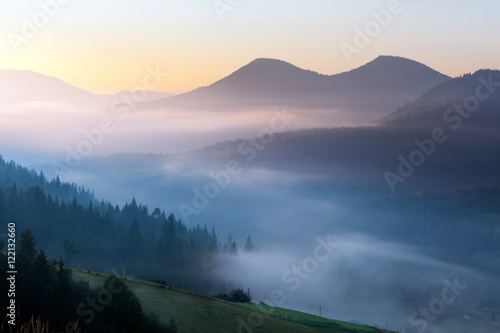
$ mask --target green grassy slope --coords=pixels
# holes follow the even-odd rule
[[[281,308],[255,304],[243,304],[239,305],[255,311],[258,311],[276,318],[300,323],[319,328],[323,332],[345,332],[348,330],[355,332],[371,333],[377,331],[369,327],[342,321],[333,320],[302,312]]]
[[[170,318],[174,317],[178,326],[178,331],[191,333],[198,332],[209,333],[214,332],[240,332],[244,333],[253,332],[294,333],[322,332],[343,333],[374,333],[382,331],[350,323],[332,320],[295,311],[252,304],[237,304],[190,292],[141,280],[127,279],[127,283],[135,295],[139,298],[144,312],[155,317],[163,323],[168,324]],[[89,273],[79,270],[73,270],[74,279],[88,281],[91,287],[99,287],[108,275],[104,274]]]

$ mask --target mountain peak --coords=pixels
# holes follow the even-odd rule
[[[282,64],[286,64],[291,65],[291,64],[285,61],[279,59],[273,58],[257,58],[255,59],[248,64],[270,64],[272,63],[277,64],[279,63]]]
[[[332,124],[336,123],[340,113],[345,114],[345,118],[353,119],[364,124],[374,121],[404,103],[416,98],[424,91],[449,78],[417,62],[400,57],[382,56],[359,68],[342,74],[327,75],[300,68],[283,60],[267,58],[257,58],[229,75],[208,86],[198,88],[190,92],[144,105],[145,108],[153,109],[162,108],[197,110],[240,110],[276,106],[284,106],[304,110],[335,110],[330,117]]]
[[[352,71],[367,70],[374,70],[378,69],[383,70],[388,70],[391,72],[396,72],[403,71],[404,74],[406,74],[410,71],[421,71],[423,70],[437,72],[435,73],[443,76],[444,75],[436,71],[430,67],[419,62],[414,60],[402,57],[397,56],[385,55],[381,55],[373,60],[358,68]]]
[[[270,58],[257,58],[246,65],[237,70],[232,74],[230,76],[234,74],[239,74],[243,73],[246,74],[250,73],[260,75],[276,75],[294,72],[313,73],[318,75],[318,73],[307,70],[302,69],[288,62],[282,60]]]
[[[240,68],[228,76],[216,82],[205,89],[209,89],[220,88],[232,90],[234,94],[234,89],[249,90],[259,90],[261,94],[265,94],[272,87],[282,86],[283,84],[290,85],[299,85],[304,81],[309,82],[314,81],[323,76],[315,72],[302,69],[288,62],[276,59],[266,58],[257,58],[246,65]]]
[[[374,64],[381,63],[385,63],[389,62],[394,63],[392,62],[411,63],[418,63],[417,61],[407,58],[399,56],[385,55],[381,55],[379,56],[367,64],[374,63]]]
[[[450,79],[451,78],[417,61],[401,57],[385,55],[382,55],[362,66],[342,74],[347,81],[358,81],[362,78],[369,81],[374,90],[383,86],[387,88],[398,82],[410,88],[414,91],[420,90],[420,94],[437,84]]]

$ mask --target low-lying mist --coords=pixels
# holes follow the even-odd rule
[[[330,318],[357,322],[407,332],[446,332],[445,323],[451,318],[467,321],[474,317],[473,305],[488,308],[498,307],[500,281],[492,276],[464,267],[437,260],[425,255],[421,249],[397,243],[387,242],[360,234],[336,234],[333,229],[331,234],[321,234],[313,241],[297,242],[286,246],[269,243],[256,252],[243,252],[237,257],[232,257],[215,272],[216,276],[229,282],[229,286],[249,289],[254,302],[294,309],[318,315],[320,306],[322,316]]]
[[[2,120],[0,131],[3,144],[0,147],[5,158],[14,159],[19,163],[30,164],[69,160],[121,153],[179,153],[223,141],[249,137],[256,137],[262,129],[270,127],[270,123],[275,116],[276,108],[272,107],[257,109],[231,111],[176,111],[170,110],[136,111],[131,104],[116,109],[96,112],[56,111],[49,106],[31,111],[15,112],[1,112]],[[365,124],[357,113],[345,110],[288,110],[289,119],[272,123],[280,131],[327,126],[351,126]]]
[[[320,306],[325,317],[370,324],[403,332],[447,332],[450,320],[469,325],[479,325],[480,315],[490,315],[485,309],[499,309],[500,280],[491,271],[482,269],[495,264],[494,257],[495,249],[475,244],[481,241],[466,240],[470,234],[454,216],[432,211],[430,206],[408,205],[411,201],[407,197],[404,206],[409,211],[398,217],[391,206],[383,206],[393,201],[375,202],[373,210],[359,211],[351,203],[356,196],[337,184],[350,175],[348,170],[339,170],[337,182],[329,176],[316,173],[259,168],[243,164],[238,165],[239,172],[227,178],[221,177],[222,168],[205,169],[196,160],[167,159],[169,162],[151,163],[149,169],[137,169],[137,179],[126,181],[127,173],[107,179],[121,188],[102,183],[103,176],[92,180],[92,172],[80,179],[107,196],[117,196],[110,191],[119,191],[126,201],[134,195],[139,201],[171,211],[190,227],[206,224],[215,226],[221,245],[225,240],[224,236],[231,232],[238,245],[238,257],[230,256],[213,272],[213,279],[226,281],[226,289],[212,292],[228,292],[233,288],[250,289],[253,301],[318,314]],[[242,248],[249,233],[257,248],[257,252],[246,252]],[[439,225],[433,226],[434,220],[449,222],[447,232]],[[487,234],[487,229],[479,224],[472,229],[479,234]],[[434,239],[428,245],[416,245],[422,239]],[[473,215],[468,215],[466,222],[471,225]],[[476,264],[472,269],[471,260]]]
[[[320,148],[313,145],[306,145],[314,154],[302,164],[289,165],[288,145],[279,146],[280,137],[261,150],[254,146],[254,154],[266,153],[264,163],[252,158],[252,154],[238,154],[238,164],[231,163],[236,153],[222,149],[212,156],[209,147],[197,154],[153,155],[122,155],[100,158],[96,156],[118,153],[153,152],[174,153],[207,146],[217,141],[259,136],[261,130],[276,125],[282,131],[307,127],[326,126],[331,115],[320,111],[310,117],[292,110],[285,122],[270,109],[234,112],[158,112],[98,115],[42,112],[29,114],[6,114],[0,128],[3,142],[9,142],[9,149],[1,150],[5,158],[15,155],[18,162],[62,161],[66,166],[59,170],[61,180],[77,183],[95,191],[96,196],[120,205],[135,199],[153,211],[156,207],[173,214],[189,227],[200,225],[215,226],[217,234],[224,236],[231,232],[238,245],[238,257],[230,256],[213,272],[213,279],[226,281],[226,292],[235,287],[249,288],[254,301],[318,314],[321,305],[322,316],[365,323],[407,332],[447,332],[450,320],[466,324],[483,323],[484,309],[499,309],[499,277],[491,275],[497,262],[498,247],[494,237],[498,233],[497,210],[488,210],[483,220],[484,206],[474,206],[463,214],[440,210],[455,202],[456,197],[432,206],[434,198],[412,205],[414,198],[403,198],[401,211],[395,212],[399,202],[391,197],[379,165],[389,164],[407,150],[396,147],[393,160],[376,164],[356,164],[332,154],[332,161],[322,160],[333,141]],[[370,145],[371,131],[359,131],[367,135],[364,141],[352,141],[350,135],[339,135],[346,145],[345,152],[361,156],[382,153],[387,146],[377,150]],[[415,179],[438,158],[444,159],[450,151],[444,149],[417,172]],[[242,248],[249,233],[257,248],[256,252],[246,252]],[[47,177],[55,177],[58,170],[47,164],[42,167]],[[376,197],[388,200],[372,201],[366,211],[362,202]],[[52,125],[41,129],[36,124],[49,118]],[[469,199],[479,205],[485,200],[472,194]],[[340,152],[343,144],[337,142],[331,149]],[[303,137],[298,134],[294,143],[303,144]]]

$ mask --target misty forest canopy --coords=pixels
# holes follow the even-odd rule
[[[101,272],[101,262],[105,272],[113,271],[122,274],[127,274],[146,279],[159,279],[184,288],[206,292],[218,291],[226,289],[216,285],[216,281],[204,273],[204,269],[216,264],[220,254],[237,254],[237,243],[233,240],[223,245],[219,243],[214,227],[209,231],[207,226],[187,227],[172,214],[168,216],[157,208],[150,214],[148,207],[136,203],[135,199],[120,208],[104,201],[97,202],[92,193],[73,184],[61,183],[58,179],[48,182],[43,176],[11,162],[7,163],[0,157],[0,220],[14,220],[18,230],[30,229],[37,240],[38,247],[45,250],[48,256],[54,258],[65,258],[67,265]],[[254,249],[249,235],[245,249],[250,250]]]

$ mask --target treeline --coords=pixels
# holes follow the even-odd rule
[[[0,253],[1,276],[0,281],[1,290],[9,292],[11,299],[16,299],[14,315],[9,309],[10,302],[7,297],[3,297],[0,315],[15,324],[16,329],[34,318],[38,318],[40,322],[48,324],[50,331],[63,332],[128,332],[161,333],[176,332],[176,325],[172,319],[170,327],[164,327],[158,322],[146,316],[143,312],[139,300],[132,292],[124,281],[113,275],[109,276],[99,288],[91,289],[88,282],[76,281],[72,278],[71,270],[65,268],[63,260],[49,262],[44,250],[38,251],[35,239],[29,229],[22,232],[17,244],[16,267],[17,273],[13,285],[7,278],[7,257],[4,253]]]
[[[3,169],[0,175],[0,221],[14,221],[20,230],[31,229],[41,248],[45,249],[48,256],[54,258],[63,257],[69,266],[148,279],[160,279],[171,285],[204,293],[209,293],[220,289],[224,283],[215,279],[209,273],[223,257],[218,255],[221,251],[237,255],[237,245],[234,241],[224,246],[218,242],[215,227],[210,230],[205,226],[187,227],[172,214],[168,216],[157,208],[150,212],[147,206],[136,203],[135,199],[121,208],[104,201],[97,202],[87,190],[78,188],[74,185],[60,183],[57,179],[52,182],[44,181],[44,177],[12,163],[3,163]],[[46,192],[43,188],[47,188],[54,193],[63,193],[63,199]],[[23,180],[26,186],[19,187],[14,180]],[[82,204],[77,198],[87,199],[88,204]]]
[[[36,186],[41,188],[47,193],[64,201],[70,202],[75,198],[82,204],[87,205],[92,202],[95,202],[95,198],[94,193],[83,187],[72,184],[61,182],[58,176],[49,182],[43,173],[43,172],[38,173],[33,170],[30,170],[12,161],[6,162],[0,154],[0,189],[15,185],[20,189],[25,189]]]

